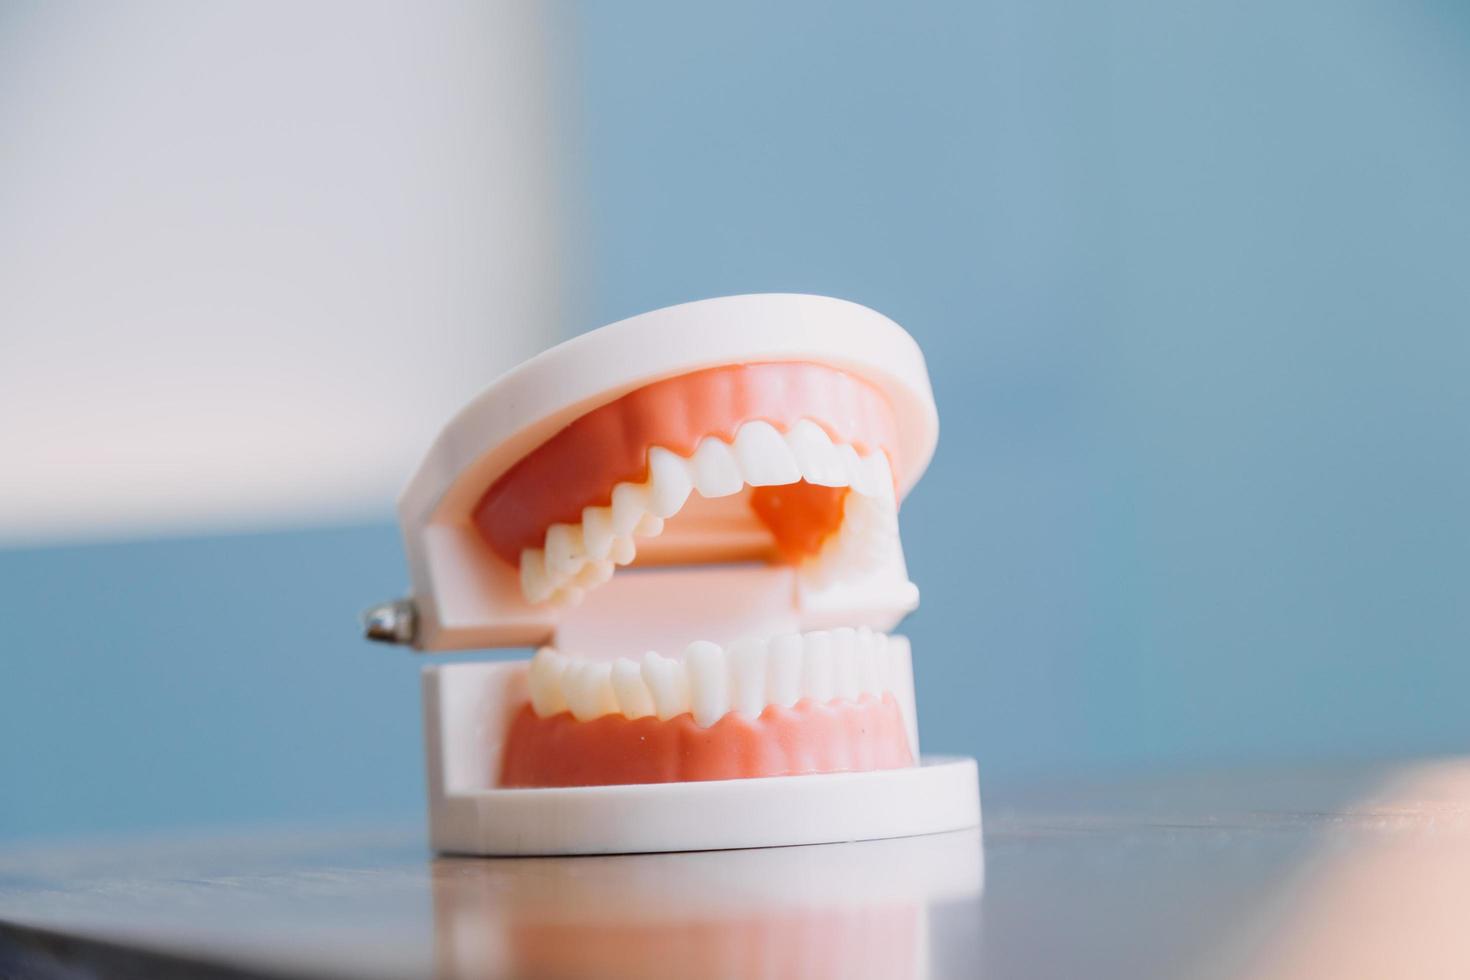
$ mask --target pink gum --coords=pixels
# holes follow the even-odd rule
[[[681,782],[899,768],[913,763],[901,710],[892,695],[864,695],[860,701],[817,702],[806,698],[790,708],[771,704],[754,721],[732,712],[708,728],[700,728],[688,713],[663,721],[651,716],[634,720],[617,713],[581,723],[566,713],[541,719],[527,704],[514,718],[506,743],[500,784],[505,787],[549,787]]]
[[[584,507],[609,505],[612,488],[620,482],[643,482],[647,477],[647,451],[657,444],[687,457],[708,434],[732,441],[741,423],[763,419],[783,431],[802,418],[812,419],[836,441],[852,444],[862,454],[881,447],[892,458],[896,442],[896,425],[891,407],[878,389],[849,374],[827,366],[799,361],[715,367],[650,384],[580,417],[513,466],[491,486],[474,510],[473,519],[495,552],[515,566],[523,549],[541,547],[547,528],[554,523],[579,524]]]

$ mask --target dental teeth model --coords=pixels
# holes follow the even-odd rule
[[[932,455],[938,427],[922,355],[903,329],[868,309],[820,296],[766,295],[708,300],[644,314],[566,342],[504,375],[447,426],[401,499],[400,513],[413,582],[413,597],[370,611],[368,636],[435,650],[493,647],[539,647],[530,662],[458,663],[424,669],[432,838],[437,850],[467,853],[600,853],[778,845],[907,835],[975,826],[980,817],[974,761],[919,756],[909,644],[889,631],[918,604],[903,561],[896,510]]]

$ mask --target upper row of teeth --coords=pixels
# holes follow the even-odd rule
[[[702,640],[689,644],[680,661],[649,652],[639,661],[621,657],[613,661],[593,661],[565,656],[548,647],[540,649],[529,664],[528,683],[532,706],[538,716],[547,717],[569,711],[578,721],[589,721],[608,714],[621,714],[631,719],[654,716],[664,721],[689,712],[701,727],[709,727],[731,710],[751,719],[758,718],[768,705],[790,706],[808,698],[822,704],[837,699],[856,701],[866,693],[879,697],[891,688],[894,660],[899,655],[887,635],[864,628],[841,628],[780,636],[770,640],[742,640],[726,647]]]
[[[680,511],[692,491],[710,499],[740,492],[746,486],[784,485],[801,481],[829,487],[850,487],[858,494],[884,502],[893,498],[893,480],[887,457],[880,449],[861,457],[852,445],[833,442],[822,426],[803,418],[783,434],[767,421],[750,421],[739,426],[732,444],[712,435],[704,438],[688,458],[661,447],[649,449],[649,475],[644,483],[620,482],[612,492],[610,505],[585,507],[580,524],[554,523],[547,530],[542,548],[524,549],[520,562],[521,588],[528,602],[578,602],[586,590],[610,579],[615,566],[629,564],[636,555],[635,536],[647,537],[661,534],[664,520]]]

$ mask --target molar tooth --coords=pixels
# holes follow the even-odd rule
[[[611,670],[611,682],[617,702],[623,714],[631,719],[635,719],[656,714],[654,703],[648,687],[645,683],[639,665],[628,658],[618,658],[613,664]]]
[[[648,510],[648,489],[643,484],[621,483],[614,488],[611,498],[612,527],[615,535],[622,537],[630,536]]]
[[[596,507],[590,506],[585,508],[582,515],[583,547],[588,557],[595,560],[602,560],[608,557],[614,538],[612,523],[612,512],[610,507]]]
[[[642,515],[633,530],[634,535],[645,537],[654,537],[662,533],[664,526],[663,519],[650,512]]]
[[[544,552],[540,549],[524,549],[521,554],[520,569],[521,585],[524,596],[531,603],[540,603],[549,598],[553,590],[545,565]]]
[[[614,572],[614,563],[610,560],[605,559],[601,560],[589,560],[582,567],[574,579],[573,584],[584,589],[590,589],[602,584],[609,580]]]
[[[626,565],[632,562],[636,556],[636,546],[631,537],[618,537],[613,540],[610,550],[611,559],[618,565]]]
[[[849,627],[843,627],[831,631],[837,697],[846,700],[856,701],[861,693],[857,670],[856,631]]]
[[[804,643],[799,634],[784,634],[771,640],[769,651],[767,697],[771,703],[790,707],[801,698],[801,679]]]
[[[826,432],[814,422],[808,419],[801,419],[792,426],[785,437],[804,480],[810,484],[834,487],[847,486],[847,472],[843,463]]]
[[[585,589],[575,585],[565,585],[557,589],[550,597],[550,602],[557,607],[576,607],[585,599]]]
[[[566,700],[573,715],[578,721],[590,721],[607,714],[616,713],[619,709],[611,684],[611,665],[605,662],[583,662],[569,667],[564,675],[564,687]]]
[[[575,576],[585,561],[581,527],[556,522],[548,528],[545,540],[545,558],[548,574],[554,581],[564,581]]]
[[[766,704],[767,644],[761,639],[746,639],[732,644],[727,652],[731,698],[735,710],[749,719],[758,719]]]
[[[717,498],[737,493],[744,487],[744,479],[730,446],[717,437],[707,436],[700,443],[690,462],[694,486],[704,498]]]
[[[751,421],[742,425],[736,435],[734,450],[746,483],[756,486],[789,484],[801,480],[801,473],[786,442],[773,426],[763,421]]]
[[[665,448],[653,447],[649,452],[649,504],[651,512],[661,518],[671,517],[681,509],[693,487],[686,461]]]
[[[641,674],[651,696],[659,720],[666,720],[688,712],[690,708],[688,677],[685,665],[648,651],[641,662]]]
[[[831,634],[825,631],[813,631],[804,636],[805,649],[802,666],[801,688],[803,697],[810,698],[820,703],[830,702],[835,696],[834,660]]]
[[[708,641],[694,641],[684,651],[684,664],[688,673],[689,703],[695,722],[702,727],[710,727],[731,709],[725,653],[720,646]]]
[[[539,717],[549,717],[567,710],[567,704],[562,690],[561,678],[566,666],[565,660],[552,647],[542,647],[536,652],[529,665],[527,682],[533,710]]]

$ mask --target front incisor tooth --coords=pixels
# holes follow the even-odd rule
[[[648,490],[643,484],[621,483],[615,487],[611,496],[611,510],[613,533],[619,537],[630,537],[648,510]]]
[[[849,626],[831,630],[835,678],[836,696],[841,699],[855,701],[859,698],[861,691],[857,668],[856,631]]]
[[[623,714],[630,719],[636,719],[656,714],[654,702],[639,665],[628,658],[619,658],[612,664],[611,681],[617,702]]]
[[[611,665],[605,662],[581,662],[571,667],[564,673],[563,686],[569,709],[578,721],[590,721],[607,714],[616,713],[619,709],[611,684]]]
[[[874,634],[870,628],[862,627],[857,630],[855,647],[857,684],[860,694],[879,694],[876,679],[876,672],[874,658]]]
[[[709,436],[702,440],[690,461],[690,467],[695,488],[700,495],[706,498],[717,498],[737,493],[744,487],[744,479],[731,447],[717,437]]]
[[[729,685],[724,651],[719,645],[706,641],[695,641],[685,649],[684,662],[688,675],[689,703],[694,720],[701,727],[710,727],[730,710]]]
[[[545,551],[547,572],[554,581],[563,581],[575,576],[584,562],[584,552],[581,526],[556,523],[549,526],[545,540]]]
[[[649,450],[649,504],[651,512],[661,518],[669,518],[681,510],[693,487],[686,461],[665,448],[655,447]]]
[[[750,719],[759,718],[767,702],[767,643],[757,639],[747,639],[732,644],[726,654],[729,664],[731,702],[735,711]]]
[[[549,717],[568,710],[563,693],[561,679],[566,666],[565,660],[550,647],[543,647],[537,651],[529,664],[527,682],[533,710],[539,717]]]
[[[583,546],[588,557],[594,560],[608,559],[614,538],[611,507],[585,507],[582,514]]]
[[[660,720],[668,720],[690,711],[687,671],[685,665],[649,651],[644,657],[641,664],[641,674],[653,700],[655,712]]]
[[[805,651],[803,659],[801,680],[802,696],[824,704],[835,697],[835,684],[833,655],[831,634],[825,631],[815,631],[806,634],[804,638]]]
[[[753,486],[782,485],[798,482],[801,478],[801,473],[785,440],[771,424],[763,421],[751,421],[742,425],[736,436],[734,448],[745,482]]]
[[[802,656],[804,644],[801,636],[795,633],[778,636],[771,641],[768,662],[767,697],[770,703],[788,707],[794,705],[801,697]]]
[[[786,434],[786,439],[803,478],[809,484],[836,487],[847,485],[847,473],[842,461],[825,430],[809,419],[800,419]]]

